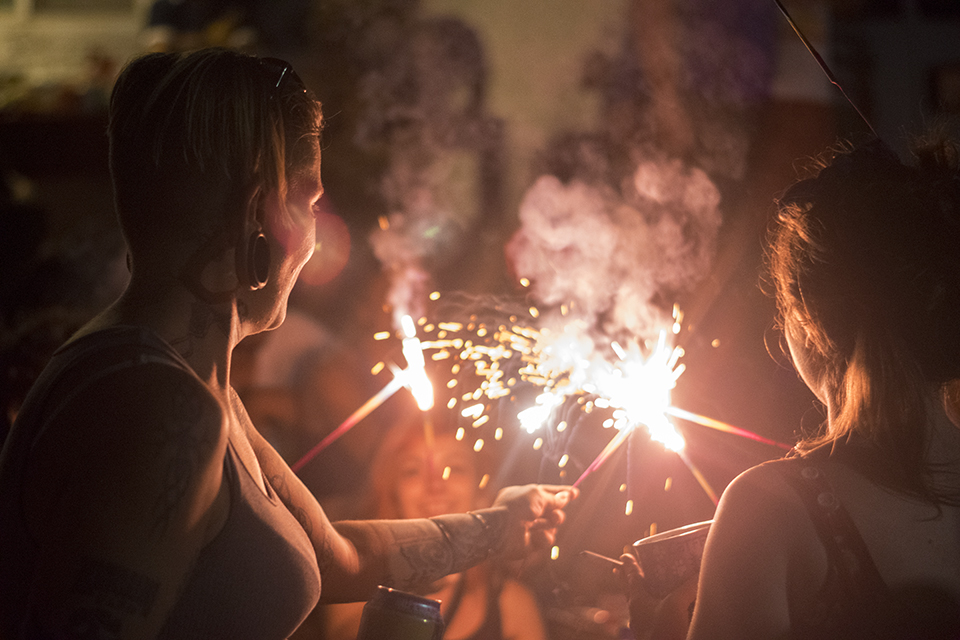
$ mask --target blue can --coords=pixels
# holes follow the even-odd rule
[[[441,640],[444,632],[444,626],[439,601],[379,585],[373,598],[364,605],[357,640]]]

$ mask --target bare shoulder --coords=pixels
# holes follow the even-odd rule
[[[778,462],[749,469],[736,478],[724,491],[704,551],[695,613],[690,638],[762,638],[779,637],[789,631],[792,612],[805,593],[815,590],[825,570],[825,556],[802,500],[776,466],[785,463]]]
[[[803,504],[794,490],[777,467],[788,462],[776,461],[750,468],[738,475],[727,487],[723,493],[718,509],[717,518],[727,515],[739,516],[744,510],[752,514],[751,521],[755,521],[759,518],[772,517],[778,520],[781,516],[798,508],[803,509]]]
[[[32,579],[34,598],[29,615],[46,633],[71,635],[71,621],[80,620],[92,629],[113,628],[116,637],[152,637],[177,599],[200,551],[226,514],[228,493],[223,478],[223,457],[226,444],[225,416],[219,402],[196,377],[178,367],[159,363],[136,366],[104,376],[81,388],[38,439],[24,504],[28,525],[38,544],[38,559]]]
[[[778,568],[789,562],[799,549],[806,549],[817,545],[816,533],[803,500],[781,469],[786,461],[778,461],[751,468],[743,472],[730,483],[721,497],[708,540],[706,553],[713,555],[729,552],[753,556],[769,564],[776,561]]]
[[[170,365],[152,363],[125,369],[106,375],[87,385],[69,401],[37,440],[32,454],[35,464],[30,484],[35,494],[27,496],[28,511],[46,521],[36,510],[60,503],[61,493],[68,490],[78,497],[85,490],[91,491],[90,500],[110,500],[111,495],[126,494],[126,498],[152,499],[159,525],[163,525],[164,511],[177,508],[177,502],[209,480],[208,476],[221,472],[226,439],[225,416],[220,404],[201,381],[188,372]]]

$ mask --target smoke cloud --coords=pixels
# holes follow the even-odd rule
[[[620,191],[575,180],[565,184],[551,174],[540,177],[525,195],[519,211],[521,227],[507,246],[508,257],[518,277],[529,278],[532,297],[550,309],[567,304],[571,315],[586,322],[594,331],[611,338],[633,337],[640,340],[652,337],[671,322],[663,299],[687,291],[705,276],[711,264],[721,220],[719,191],[703,170],[685,165],[681,160],[652,156],[639,162],[631,178]]]

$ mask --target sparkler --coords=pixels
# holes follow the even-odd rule
[[[617,432],[575,482],[576,487],[604,464],[638,428],[642,428],[654,439],[679,456],[711,500],[716,502],[717,494],[684,450],[686,442],[669,419],[681,419],[787,450],[793,447],[733,426],[674,406],[669,395],[686,368],[680,361],[684,353],[683,348],[670,345],[669,334],[679,334],[682,313],[674,307],[672,328],[660,331],[652,349],[636,341],[623,346],[617,342],[599,343],[589,337],[585,323],[572,319],[559,329],[525,327],[515,315],[495,327],[486,325],[473,318],[467,324],[451,322],[426,325],[427,334],[436,331],[439,339],[422,341],[423,350],[433,351],[433,360],[453,360],[452,373],[460,374],[462,364],[471,365],[481,382],[450,401],[448,407],[453,409],[460,400],[470,403],[460,414],[474,419],[475,428],[487,420],[485,398],[492,400],[513,394],[516,383],[521,382],[542,388],[532,405],[517,413],[522,428],[531,434],[543,427],[553,412],[572,396],[591,395],[595,399],[582,403],[589,408],[612,409],[612,417],[604,424]],[[509,376],[510,364],[518,362],[517,377]],[[446,385],[451,388],[464,385],[453,379]],[[530,309],[530,317],[539,318],[539,310]],[[562,422],[557,427],[558,432],[568,426]]]
[[[416,334],[416,328],[411,316],[405,314],[401,319],[401,326],[404,336],[402,343],[402,352],[408,365],[406,372],[408,386],[423,416],[424,422],[424,438],[428,450],[433,451],[435,439],[433,426],[429,412],[434,404],[434,396],[432,384],[427,376],[425,368],[425,361],[422,345]]]
[[[291,465],[291,470],[297,472],[306,464],[327,447],[344,434],[405,385],[402,375],[396,375],[393,379],[383,388],[368,400],[359,408],[297,461]]]
[[[684,410],[674,406],[670,406],[665,409],[666,414],[723,432],[729,433],[788,451],[792,450],[793,446],[788,444],[772,440],[761,436],[752,432],[739,428],[721,421]]]
[[[404,315],[401,319],[401,326],[404,336],[402,343],[402,352],[407,363],[406,376],[408,385],[421,411],[427,412],[434,406],[434,397],[432,384],[426,374],[425,367],[425,361],[422,345],[416,334],[416,328],[410,315]]]
[[[401,317],[401,327],[404,337],[402,341],[402,351],[408,367],[402,371],[392,366],[394,376],[392,380],[291,466],[292,471],[296,472],[403,387],[408,387],[424,415],[429,417],[428,411],[433,407],[434,400],[432,385],[425,371],[425,361],[422,344],[417,337],[415,324],[409,314]],[[425,424],[427,443],[432,445],[433,439],[432,426],[427,418]]]
[[[596,559],[610,564],[619,567],[623,567],[623,562],[619,560],[602,555],[592,551],[586,550],[582,550],[579,555]]]
[[[408,365],[391,382],[292,467],[295,471],[403,386],[409,388],[425,416],[425,436],[429,444],[433,435],[428,411],[434,404],[433,386],[426,372],[426,352],[433,361],[449,361],[452,376],[444,385],[455,392],[446,405],[452,411],[461,402],[460,415],[472,420],[472,428],[479,428],[490,420],[487,401],[511,396],[520,382],[542,388],[532,405],[516,414],[522,426],[530,434],[543,427],[553,412],[571,397],[580,396],[583,410],[612,409],[612,415],[604,424],[617,432],[573,484],[577,486],[598,469],[641,427],[650,437],[678,455],[712,501],[717,501],[717,494],[686,453],[684,439],[669,418],[684,420],[787,450],[792,447],[672,405],[670,395],[686,366],[679,362],[684,353],[681,347],[671,345],[667,335],[679,333],[682,314],[675,307],[673,328],[660,331],[653,347],[637,342],[599,342],[589,336],[584,322],[572,319],[559,329],[527,327],[516,315],[499,324],[487,324],[472,316],[468,322],[430,322],[421,317],[422,341],[417,335],[417,326],[409,315],[401,319],[403,353]],[[474,449],[479,450],[485,444],[482,438],[475,439]],[[538,318],[539,310],[529,309],[530,318]],[[560,432],[568,426],[562,421],[556,428]],[[458,440],[467,436],[463,429],[459,430]],[[475,376],[475,384],[468,381],[471,371]],[[495,438],[502,438],[502,429],[498,429]],[[588,393],[593,399],[582,401]]]

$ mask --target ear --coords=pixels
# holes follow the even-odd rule
[[[262,186],[257,185],[252,191],[248,199],[243,218],[243,223],[236,247],[236,264],[237,276],[241,286],[254,290],[262,289],[269,280],[270,262],[270,251],[269,244],[263,232],[263,222],[265,218],[265,194]]]

